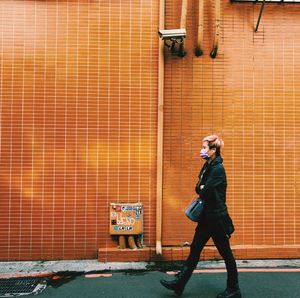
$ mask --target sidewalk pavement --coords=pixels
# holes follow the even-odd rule
[[[19,285],[31,276],[37,277],[40,286],[37,290],[31,292],[41,297],[56,298],[60,297],[85,298],[102,297],[106,298],[115,297],[133,298],[168,297],[176,297],[174,293],[162,287],[159,282],[160,278],[173,279],[175,271],[180,268],[180,263],[138,263],[134,262],[122,263],[100,263],[96,260],[80,260],[76,261],[22,262],[0,262],[0,282],[15,281]],[[237,262],[239,273],[240,285],[243,297],[266,298],[273,297],[300,298],[300,260],[244,260]],[[226,273],[224,261],[200,261],[190,280],[182,297],[190,297],[207,298],[214,297],[225,288],[226,280]],[[0,297],[7,297],[3,287],[0,291]]]

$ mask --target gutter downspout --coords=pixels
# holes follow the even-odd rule
[[[216,0],[215,3],[215,32],[213,44],[213,47],[210,53],[211,58],[216,58],[218,50],[219,44],[220,32],[221,14],[221,0]]]
[[[161,256],[162,252],[162,198],[163,192],[162,188],[163,176],[163,124],[164,116],[163,112],[164,100],[164,41],[159,38],[159,54],[158,77],[158,111],[157,109],[158,117],[158,122],[157,145],[157,171],[156,194],[156,254]],[[165,17],[165,0],[159,0],[159,30],[164,29]]]
[[[199,57],[202,55],[203,55],[203,36],[204,12],[204,0],[199,0],[199,6],[198,4],[199,10],[198,8],[199,13],[198,26],[197,46],[195,50],[195,54],[198,58]]]

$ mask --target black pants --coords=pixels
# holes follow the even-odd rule
[[[238,276],[236,264],[230,245],[228,237],[221,223],[217,221],[211,222],[205,220],[198,224],[196,228],[194,237],[190,249],[190,253],[188,258],[185,263],[185,264],[190,270],[194,270],[196,267],[200,257],[203,248],[210,238],[212,237],[214,243],[220,254],[224,260],[226,265],[227,273],[227,287],[231,288],[235,288],[238,283]]]

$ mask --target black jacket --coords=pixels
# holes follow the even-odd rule
[[[209,220],[216,220],[228,216],[228,213],[226,205],[226,194],[227,182],[225,170],[222,163],[223,162],[222,158],[218,156],[209,164],[207,161],[203,166],[199,174],[199,180],[195,188],[196,192],[205,203],[204,206],[204,213],[205,217]],[[200,190],[200,185],[204,185],[204,189]]]

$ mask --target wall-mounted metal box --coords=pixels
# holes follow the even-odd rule
[[[110,235],[137,235],[143,233],[143,207],[142,203],[110,203]]]

